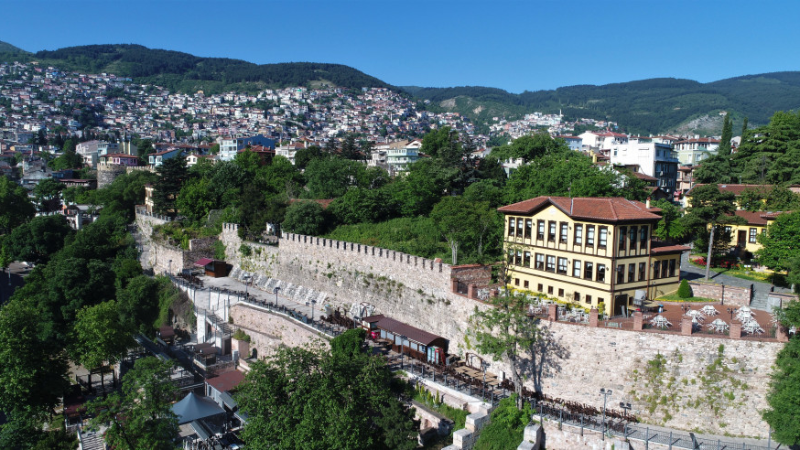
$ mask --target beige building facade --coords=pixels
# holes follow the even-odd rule
[[[539,197],[499,208],[505,216],[504,243],[509,260],[509,286],[515,289],[541,293],[587,308],[602,308],[606,314],[619,314],[641,307],[644,301],[675,292],[679,284],[681,254],[688,247],[656,245],[652,239],[652,232],[660,218],[658,208],[648,208],[645,204],[621,198],[588,198]]]

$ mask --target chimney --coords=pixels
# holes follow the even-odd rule
[[[646,202],[646,209],[650,209],[651,207],[651,201],[650,197],[647,197]]]

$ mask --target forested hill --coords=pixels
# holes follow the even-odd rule
[[[259,65],[241,60],[222,58],[206,58],[175,51],[151,49],[138,45],[95,45],[70,47],[52,51],[41,51],[27,55],[28,59],[38,61],[43,64],[51,64],[62,69],[93,73],[112,73],[118,76],[131,77],[138,83],[164,86],[174,91],[195,92],[202,89],[207,93],[217,93],[229,90],[254,91],[259,89],[326,84],[346,88],[377,87],[392,87],[382,81],[350,67],[337,64],[309,63],[287,63]],[[5,52],[0,46],[0,61],[19,60],[20,52]]]
[[[27,52],[6,42],[2,41],[0,41],[0,53],[5,54],[5,53],[9,53],[26,54]]]
[[[598,86],[582,85],[518,94],[512,94],[500,89],[477,87],[433,88],[403,87],[405,91],[417,97],[431,101],[431,109],[456,111],[481,121],[496,116],[512,116],[534,111],[556,113],[560,110],[569,118],[583,117],[616,121],[622,127],[631,133],[659,133],[673,130],[686,122],[706,115],[715,116],[719,110],[728,110],[737,121],[748,115],[750,124],[766,124],[775,111],[800,109],[800,72],[779,72],[766,74],[744,76],[707,83],[671,78],[652,79]]]

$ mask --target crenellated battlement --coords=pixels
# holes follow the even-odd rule
[[[450,265],[442,263],[441,260],[432,260],[396,251],[368,245],[292,233],[283,233],[281,240],[283,242],[327,248],[338,253],[350,255],[357,254],[365,257],[391,261],[405,265],[405,269],[411,267],[439,273],[450,273],[452,269]]]

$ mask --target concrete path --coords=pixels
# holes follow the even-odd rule
[[[279,305],[291,308],[310,317],[312,314],[312,306],[308,303],[301,303],[297,302],[292,299],[261,290],[251,285],[246,288],[244,283],[236,279],[228,277],[215,278],[209,277],[201,277],[206,288],[198,291],[195,298],[196,306],[214,311],[222,308],[227,301],[231,306],[239,302],[240,296],[235,293],[228,294],[215,292],[208,289],[209,287],[242,293],[246,293],[252,298],[266,301],[275,302]],[[314,305],[314,319],[319,319],[324,313],[322,301]]]

